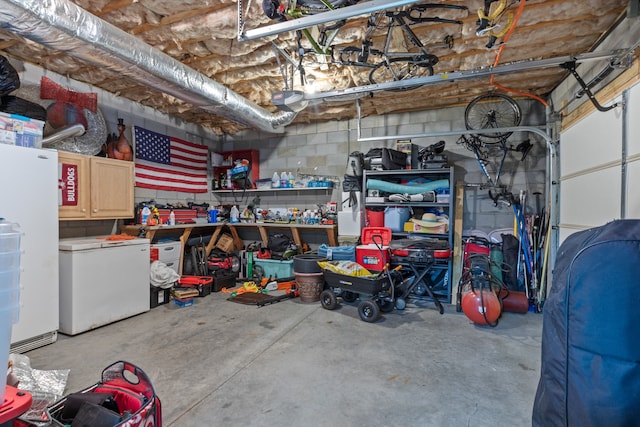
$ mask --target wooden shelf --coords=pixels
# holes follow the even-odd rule
[[[225,230],[231,234],[234,240],[234,247],[237,251],[245,245],[237,230],[248,229],[258,230],[266,248],[268,242],[268,229],[288,230],[291,234],[295,243],[301,248],[303,243],[300,233],[307,232],[322,232],[326,234],[328,246],[337,246],[337,224],[325,225],[299,224],[293,223],[233,223],[221,222],[217,223],[186,224],[180,224],[172,226],[164,225],[155,226],[137,225],[125,225],[120,228],[119,232],[138,237],[143,231],[146,238],[153,241],[154,237],[173,236],[178,237],[182,245],[179,271],[181,275],[186,243],[192,233],[211,233],[212,237],[206,247],[206,256],[210,254],[216,243],[221,233]]]

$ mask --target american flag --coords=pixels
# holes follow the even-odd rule
[[[137,187],[161,190],[194,193],[202,193],[207,192],[207,170],[208,148],[202,145],[195,144],[134,126],[134,137],[136,157],[135,164],[135,183]]]

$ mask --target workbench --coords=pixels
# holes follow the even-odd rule
[[[153,242],[156,239],[170,237],[178,238],[182,245],[180,264],[180,273],[182,273],[184,250],[188,239],[193,235],[213,235],[206,246],[206,255],[210,254],[222,232],[227,230],[233,238],[235,250],[244,248],[244,242],[238,232],[244,229],[258,230],[265,248],[268,244],[269,231],[289,231],[294,242],[301,248],[303,241],[300,235],[305,232],[315,232],[322,231],[326,232],[328,246],[337,246],[337,224],[324,225],[289,223],[237,223],[219,222],[217,223],[199,223],[149,226],[145,225],[126,225],[120,228],[120,233],[136,236],[143,234],[145,238],[149,239]]]

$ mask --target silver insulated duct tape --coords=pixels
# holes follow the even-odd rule
[[[279,133],[284,131],[283,127],[291,122],[297,114],[293,112],[281,112],[274,114],[261,107],[149,45],[66,0],[0,0],[0,27],[47,47],[64,53],[118,74],[128,79],[168,94],[218,116],[249,127],[271,133]]]

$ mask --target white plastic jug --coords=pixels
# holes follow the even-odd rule
[[[151,214],[151,211],[149,207],[148,206],[144,206],[143,210],[142,208],[141,223],[142,225],[146,225],[148,219]]]
[[[237,206],[234,205],[231,209],[230,212],[230,222],[233,223],[238,223],[239,221],[239,211],[237,207]]]

